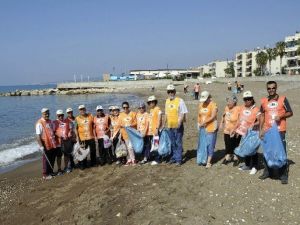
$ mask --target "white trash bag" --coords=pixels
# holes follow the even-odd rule
[[[112,146],[112,142],[108,136],[106,135],[104,135],[103,140],[104,148],[110,148]]]
[[[80,146],[80,143],[77,142],[73,147],[73,153],[74,159],[78,161],[82,161],[87,157],[90,152],[90,148],[89,147],[85,149]]]

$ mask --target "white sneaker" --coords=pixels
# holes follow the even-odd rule
[[[157,165],[158,165],[158,162],[154,161],[152,161],[151,164],[152,166]]]
[[[251,175],[255,175],[257,173],[257,169],[253,167],[250,172],[249,174]]]
[[[53,178],[53,176],[49,175],[45,176],[43,176],[44,181],[45,180],[49,180]]]

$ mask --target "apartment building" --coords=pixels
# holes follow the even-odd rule
[[[300,73],[300,54],[297,54],[297,51],[300,47],[300,33],[296,33],[296,34],[292,36],[288,36],[285,38],[286,48],[285,50],[286,54],[285,56],[286,60],[286,66],[285,71],[286,69],[287,74],[292,75],[299,75]]]

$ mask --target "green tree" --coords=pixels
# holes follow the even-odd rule
[[[275,60],[277,55],[277,53],[276,48],[268,48],[267,50],[266,48],[267,57],[268,55],[269,69],[269,74],[272,74],[271,69],[271,64],[272,60]]]
[[[268,61],[268,54],[263,51],[259,52],[256,56],[256,62],[259,66],[261,70],[261,76],[263,75],[264,69]]]
[[[229,64],[228,62],[227,68],[224,69],[224,72],[229,75],[231,75],[231,77],[235,77],[234,64],[235,63],[231,62]]]
[[[286,46],[285,42],[281,41],[279,42],[277,42],[276,45],[276,54],[277,52],[276,56],[277,54],[280,58],[280,72],[282,72],[282,59],[285,54],[285,50]]]

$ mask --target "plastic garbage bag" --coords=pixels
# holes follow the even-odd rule
[[[262,141],[263,154],[269,168],[280,168],[286,165],[287,160],[287,156],[281,138],[281,137],[277,126],[275,122],[272,127],[265,133],[264,138]]]
[[[150,152],[157,151],[158,151],[159,145],[159,136],[154,136],[152,140],[152,144]]]
[[[197,156],[197,164],[200,165],[205,165],[207,161],[207,155],[208,157],[207,148],[208,146],[206,138],[206,132],[205,128],[201,127],[199,131],[198,141]]]
[[[106,135],[104,135],[103,140],[104,148],[110,148],[112,144],[112,142],[108,136]]]
[[[116,145],[115,152],[117,158],[126,157],[127,155],[127,149],[125,144],[123,140],[122,142],[121,135],[119,135],[118,139],[119,137],[119,139]]]
[[[81,147],[80,143],[77,142],[73,147],[73,153],[74,159],[78,161],[82,161],[87,157],[90,152],[90,148],[89,147],[87,148],[86,149]]]
[[[167,130],[165,129],[163,129],[161,133],[160,140],[159,139],[158,154],[161,156],[165,156],[163,157],[170,155],[171,153],[171,141]]]
[[[249,129],[248,128],[247,134],[241,138],[241,140],[239,146],[235,148],[234,153],[239,156],[242,157],[251,156],[256,154],[257,150],[261,143],[261,141],[259,137],[259,132],[255,130]]]
[[[139,132],[135,129],[131,127],[126,127],[126,131],[128,135],[130,140],[135,153],[139,154],[143,152],[144,144],[144,139],[140,132]]]

